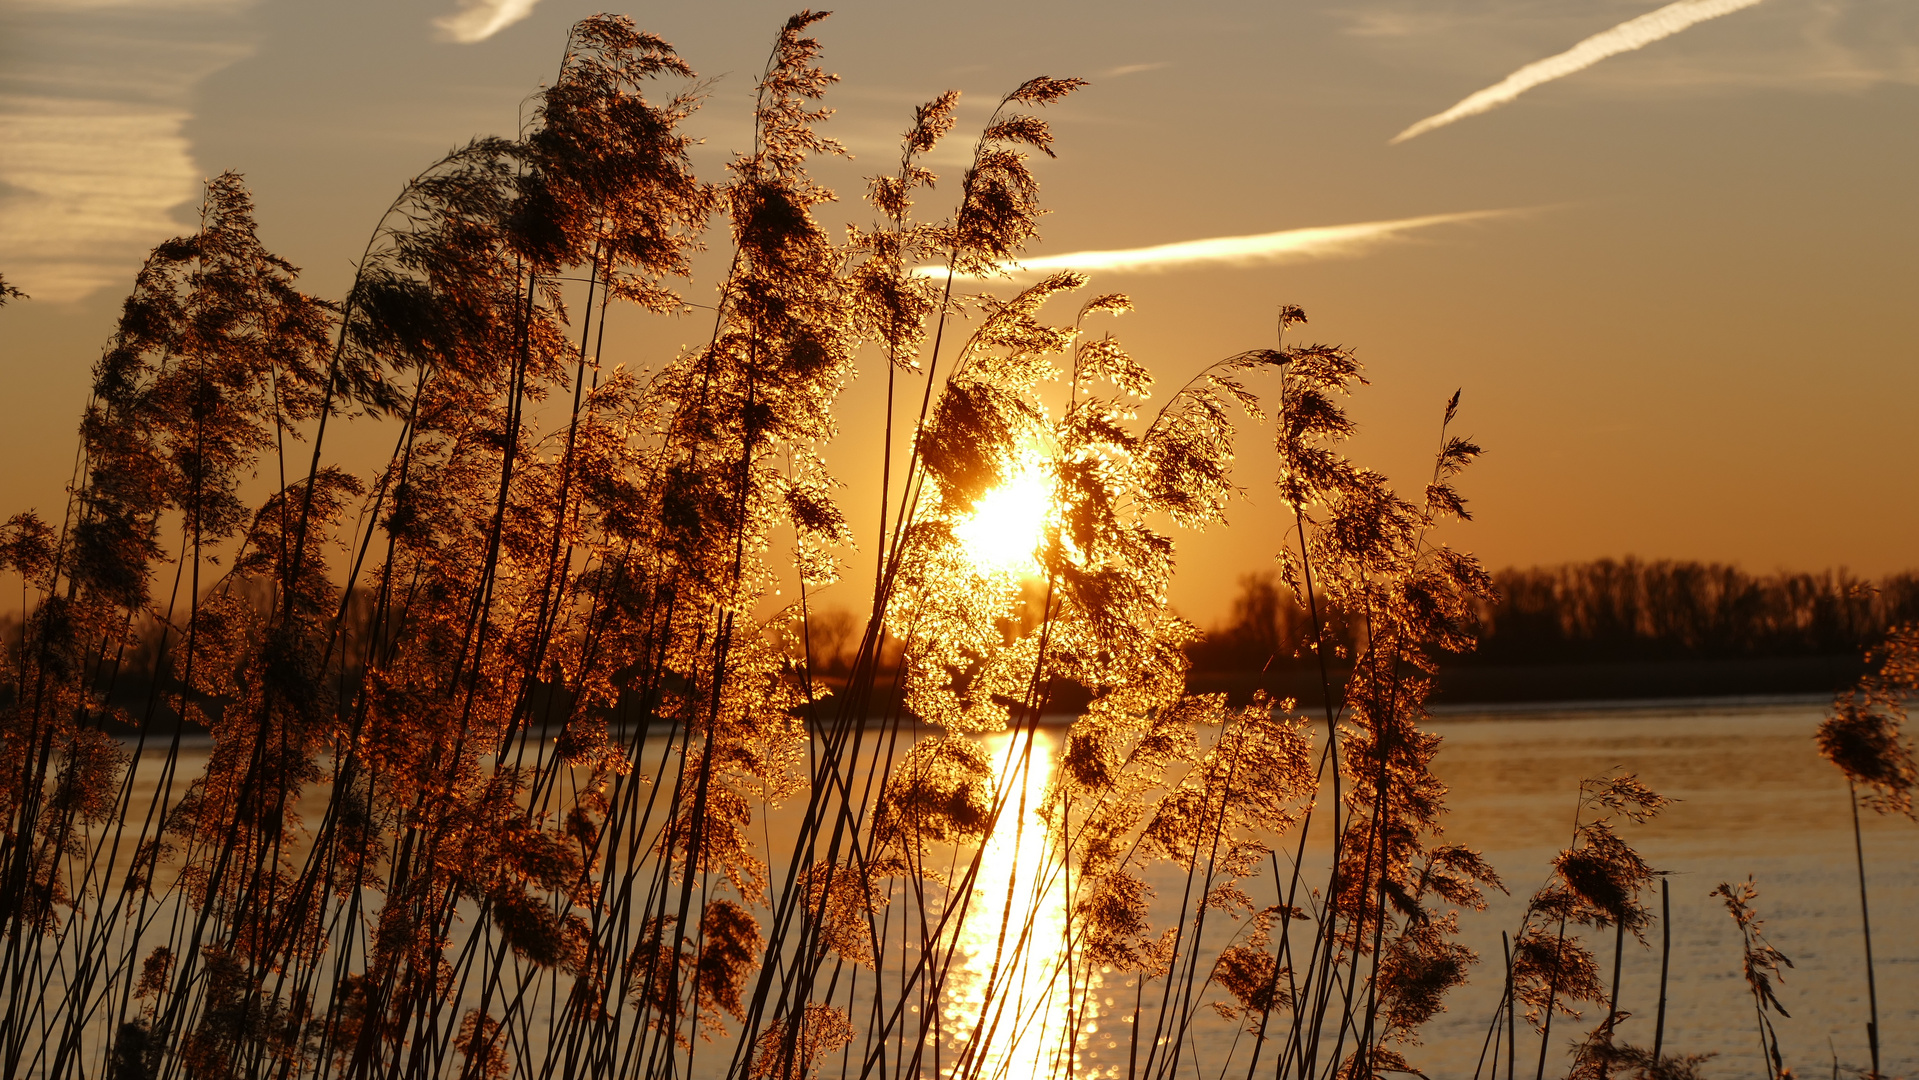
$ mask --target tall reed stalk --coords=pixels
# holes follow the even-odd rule
[[[1903,732],[1906,699],[1919,690],[1919,624],[1894,627],[1881,647],[1868,654],[1868,671],[1853,689],[1835,699],[1831,715],[1821,725],[1815,737],[1820,750],[1847,778],[1855,845],[1868,1006],[1866,1034],[1873,1076],[1881,1076],[1881,1042],[1863,840],[1859,814],[1860,788],[1866,788],[1865,804],[1879,814],[1899,813],[1916,820],[1912,792],[1919,779],[1919,761]]]

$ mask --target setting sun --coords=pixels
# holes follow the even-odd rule
[[[982,573],[1019,573],[1037,570],[1036,552],[1039,548],[1051,494],[1049,479],[1037,461],[1025,460],[1002,484],[979,499],[970,514],[954,529],[976,569]]]

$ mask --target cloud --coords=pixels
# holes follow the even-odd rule
[[[531,14],[539,0],[461,0],[461,7],[458,12],[435,19],[434,24],[446,39],[463,44],[476,43],[485,40],[504,28],[522,20]]]
[[[196,12],[231,13],[248,7],[253,0],[12,0],[11,7],[16,11],[64,14],[118,9],[129,12],[162,13]]]
[[[1348,24],[1345,32],[1351,36],[1360,37],[1403,38],[1430,34],[1437,30],[1452,26],[1457,21],[1447,14],[1425,10],[1414,12],[1380,11],[1371,12],[1353,11],[1343,12]]]
[[[1154,62],[1123,65],[1106,70],[1099,75],[1103,78],[1114,78],[1162,69],[1171,66],[1171,61]]]
[[[190,115],[184,110],[69,99],[0,97],[0,143],[9,147],[0,177],[7,187],[0,219],[0,243],[17,278],[39,301],[73,301],[109,283],[130,278],[136,251],[179,230],[168,211],[194,198],[198,178],[182,128]]]
[[[1462,119],[1507,104],[1531,88],[1575,73],[1612,56],[1637,49],[1680,32],[1696,24],[1753,6],[1762,0],[1679,0],[1587,38],[1566,51],[1524,66],[1496,84],[1472,94],[1445,111],[1416,122],[1390,140],[1393,145]]]
[[[1439,214],[1391,220],[1305,228],[1251,235],[1210,238],[1123,250],[1087,251],[1033,258],[1003,267],[1009,272],[1032,274],[1061,270],[1158,272],[1206,264],[1255,265],[1357,255],[1414,229],[1506,216],[1514,210],[1488,210]],[[915,272],[925,276],[944,276],[945,268],[923,267]]]
[[[232,17],[247,5],[229,0],[178,0],[121,4],[70,2],[15,7],[19,47],[0,74],[0,269],[38,302],[75,302],[104,287],[125,287],[152,244],[185,230],[174,215],[197,196],[201,174],[185,134],[194,87],[208,75],[251,53],[245,25]]]

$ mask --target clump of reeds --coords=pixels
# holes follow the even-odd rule
[[[1865,788],[1864,804],[1876,812],[1915,816],[1912,791],[1919,782],[1919,764],[1909,740],[1904,737],[1905,700],[1919,689],[1919,624],[1894,627],[1883,645],[1868,655],[1869,671],[1854,688],[1836,698],[1831,716],[1821,724],[1816,737],[1820,751],[1844,773],[1857,798],[1859,788]]]
[[[1628,1077],[1632,1080],[1697,1080],[1701,1075],[1700,1067],[1715,1055],[1669,1055],[1627,1044],[1614,1042],[1614,1029],[1625,1014],[1614,1013],[1588,1036],[1578,1049],[1578,1056],[1568,1074],[1568,1080],[1611,1080],[1616,1077]]]
[[[1084,280],[1061,274],[1007,299],[956,294],[954,282],[995,270],[1033,237],[1040,206],[1026,151],[1053,152],[1041,108],[1082,84],[1038,77],[1005,96],[980,135],[949,219],[914,221],[913,195],[936,181],[920,162],[952,125],[952,92],[918,110],[895,172],[868,192],[882,221],[837,244],[813,215],[833,195],[809,178],[829,76],[804,12],[783,26],[757,88],[754,143],[718,185],[694,177],[680,130],[698,96],[646,99],[647,82],[693,75],[665,43],[612,16],[582,21],[524,136],[471,142],[408,183],[374,233],[339,305],[299,293],[293,268],[261,248],[238,176],[210,182],[198,231],[155,249],[96,374],[73,505],[57,529],[24,515],[6,525],[4,559],[39,594],[13,664],[6,794],[7,1062],[63,1074],[92,1058],[127,1074],[410,1071],[691,1070],[700,1041],[731,1037],[733,1071],[799,1076],[852,1039],[853,969],[913,964],[872,1001],[863,1055],[902,1043],[906,1018],[886,1000],[938,999],[988,836],[1008,814],[1009,789],[968,734],[1016,726],[1030,739],[1051,688],[1066,679],[1090,689],[1109,732],[1075,741],[1072,775],[1090,786],[1144,783],[1112,825],[1060,783],[1010,812],[1054,814],[1062,853],[1083,845],[1078,829],[1145,827],[1156,845],[1189,856],[1224,832],[1235,877],[1258,863],[1239,830],[1279,826],[1310,785],[1296,728],[1262,714],[1210,749],[1197,734],[1225,714],[1181,695],[1183,626],[1163,606],[1172,548],[1146,516],[1214,520],[1225,497],[1236,373],[1285,362],[1269,351],[1227,361],[1135,434],[1121,420],[1151,380],[1112,340],[1085,335],[1087,317],[1126,310],[1121,296],[1095,298],[1067,328],[1041,322],[1040,307]],[[806,662],[806,593],[836,576],[829,549],[852,538],[820,455],[856,350],[872,342],[896,374],[925,378],[912,455],[885,489],[900,507],[878,523],[876,604],[844,691],[826,714]],[[670,287],[718,211],[732,252],[709,338],[646,374],[599,365],[605,315],[612,302],[682,311]],[[1039,609],[1014,619],[1026,587],[966,566],[952,529],[978,498],[1035,453],[1054,493]],[[398,422],[391,463],[364,481],[323,463],[328,422],[351,411]],[[777,571],[766,558],[774,531],[787,529],[802,590],[800,664],[757,621]],[[110,705],[112,683],[146,616],[163,626],[144,713]],[[798,847],[776,854],[753,837],[754,815],[799,800]],[[917,892],[916,928],[897,949],[879,919],[900,880]],[[1065,353],[1076,392],[1063,417],[1044,421],[1037,389]],[[1094,745],[1118,751],[1130,724],[1143,782],[1102,770]],[[183,776],[182,732],[213,735],[204,775]],[[956,841],[973,854],[958,881],[926,863]],[[150,740],[164,743],[150,805],[136,801]],[[557,394],[572,402],[558,426],[538,428],[531,407]],[[877,665],[891,657],[899,698],[875,701]],[[949,734],[902,745],[908,714]],[[585,319],[569,312],[566,279],[584,278]],[[253,506],[242,482],[264,472],[278,483]],[[872,712],[885,717],[885,757],[866,746]],[[981,320],[956,349],[944,339],[960,315]],[[115,724],[139,732],[130,756],[109,734]],[[177,573],[157,599],[155,569],[172,560]],[[544,1037],[525,1034],[543,992]],[[288,445],[312,441],[304,470]]]
[[[1306,1077],[1328,1068],[1353,1077],[1410,1068],[1400,1048],[1417,1044],[1419,1028],[1442,1008],[1446,992],[1464,982],[1475,955],[1454,941],[1457,907],[1483,908],[1482,885],[1500,886],[1493,870],[1468,848],[1439,843],[1445,787],[1429,771],[1440,740],[1419,727],[1438,661],[1472,644],[1473,604],[1490,583],[1472,557],[1429,541],[1431,528],[1447,517],[1470,519],[1452,481],[1481,451],[1471,440],[1450,434],[1460,395],[1445,404],[1432,476],[1418,504],[1396,496],[1379,474],[1350,462],[1335,448],[1355,430],[1336,400],[1364,380],[1350,350],[1310,344],[1284,348],[1277,440],[1282,462],[1279,493],[1294,513],[1296,545],[1280,553],[1281,575],[1312,618],[1329,737],[1319,769],[1331,764],[1333,860],[1314,918],[1318,925],[1304,957],[1283,946],[1296,972],[1288,977],[1294,1008],[1278,1051],[1280,1072]],[[1339,706],[1329,683],[1339,647],[1323,632],[1332,611],[1362,630]],[[1305,837],[1303,828],[1286,904],[1295,902]],[[1306,321],[1302,311],[1289,307],[1281,311],[1280,332]]]
[[[1485,1040],[1497,1077],[1500,1042],[1505,1041],[1508,1076],[1516,1072],[1517,1028],[1514,1017],[1522,1003],[1526,1020],[1541,1036],[1535,1076],[1544,1077],[1554,1015],[1578,1019],[1575,1002],[1605,1003],[1607,1015],[1578,1047],[1573,1065],[1574,1075],[1610,1076],[1615,1068],[1638,1066],[1640,1056],[1657,1067],[1662,1056],[1613,1043],[1614,1032],[1627,1015],[1618,1011],[1618,988],[1625,933],[1630,932],[1640,943],[1654,918],[1642,894],[1659,874],[1616,832],[1616,819],[1642,824],[1657,815],[1671,800],[1649,789],[1632,774],[1612,774],[1581,781],[1569,845],[1554,858],[1551,876],[1530,898],[1517,931],[1510,938],[1504,993]],[[1614,953],[1610,992],[1595,953],[1568,930],[1579,926],[1614,931]]]
[[[1184,1073],[1202,1023],[1236,1024],[1251,1069],[1308,1080],[1406,1071],[1420,1032],[1479,959],[1457,940],[1459,915],[1501,882],[1475,851],[1445,841],[1437,737],[1422,726],[1437,664],[1469,646],[1490,581],[1473,557],[1432,541],[1441,520],[1469,517],[1455,478],[1480,453],[1446,403],[1429,480],[1413,500],[1340,452],[1355,427],[1338,401],[1365,381],[1350,349],[1288,340],[1305,313],[1282,308],[1278,341],[1220,360],[1152,407],[1153,375],[1101,326],[1131,303],[1110,293],[1049,317],[1088,281],[1065,272],[1013,290],[970,292],[1034,240],[1041,209],[1030,155],[1054,153],[1043,111],[1084,83],[1039,76],[999,98],[939,219],[917,213],[939,183],[926,161],[955,125],[955,91],[915,109],[893,170],[868,182],[873,221],[838,238],[819,218],[834,197],[807,169],[831,154],[814,12],[784,23],[755,87],[754,140],[717,182],[697,177],[687,152],[700,90],[653,91],[694,74],[668,44],[611,15],[581,21],[524,134],[459,147],[402,187],[337,304],[301,293],[295,269],[261,247],[240,177],[210,180],[198,230],[154,250],[95,374],[71,505],[57,525],[23,514],[0,526],[0,561],[34,593],[5,673],[0,1048],[7,1071],[137,1078],[633,1075],[980,1077],[1081,1072],[1106,999],[1130,995],[1130,1076]],[[1279,577],[1307,612],[1324,711],[1188,693],[1186,648],[1198,633],[1167,606],[1177,527],[1223,521],[1237,426],[1271,412],[1293,526]],[[1597,1000],[1597,966],[1566,925],[1644,930],[1646,868],[1608,822],[1648,816],[1664,801],[1625,776],[1583,787],[1573,840],[1529,909],[1504,976],[1542,1031],[1570,1000]],[[882,498],[869,524],[840,507],[824,450],[841,421],[836,400],[864,357],[887,368]],[[613,305],[687,315],[679,281],[703,243],[729,252],[698,340],[640,370],[602,360]],[[1044,506],[1031,553],[987,565],[964,539],[998,490],[1026,483]],[[365,478],[327,463],[329,425],[350,414],[386,422],[390,460]],[[864,619],[822,616],[817,601],[853,540],[870,542],[876,584]],[[1039,725],[1065,702],[1080,712],[1051,755]],[[1697,1061],[1654,1056],[1645,1076],[1684,1076]],[[211,734],[204,772],[190,777],[193,733]],[[1149,878],[1169,867],[1181,895],[1155,898]],[[1622,1047],[1581,1061],[1638,1062]]]
[[[1831,716],[1820,725],[1816,737],[1820,751],[1848,777],[1858,874],[1869,1010],[1867,1033],[1874,1077],[1880,1075],[1880,1035],[1868,896],[1859,809],[1861,801],[1876,812],[1915,816],[1912,790],[1919,781],[1919,766],[1910,741],[1904,737],[1905,700],[1919,690],[1919,625],[1909,624],[1893,629],[1882,646],[1867,657],[1870,669],[1854,688],[1836,698]]]

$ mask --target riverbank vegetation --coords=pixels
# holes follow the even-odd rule
[[[1869,581],[1842,571],[1754,575],[1723,564],[1625,559],[1493,572],[1493,593],[1478,603],[1475,648],[1447,659],[1437,692],[1444,703],[1525,702],[1831,694],[1851,686],[1866,670],[1865,656],[1899,626],[1919,620],[1919,575],[1907,572]],[[1312,618],[1273,572],[1246,575],[1229,616],[1189,649],[1202,685],[1242,696],[1258,688],[1312,698]],[[1364,627],[1333,616],[1326,632],[1349,646],[1364,635]]]
[[[786,21],[757,84],[753,144],[714,179],[695,175],[689,152],[700,84],[669,44],[612,15],[581,21],[526,133],[461,146],[406,184],[372,234],[346,296],[314,298],[256,236],[252,196],[234,173],[209,180],[197,230],[154,249],[97,366],[68,507],[0,526],[0,561],[24,583],[18,636],[8,642],[0,804],[0,1052],[8,1076],[160,1078],[854,1077],[1192,1076],[1206,1031],[1210,1062],[1302,1080],[1389,1075],[1418,1069],[1420,1032],[1470,977],[1503,982],[1487,1040],[1512,1079],[1524,1019],[1541,1076],[1580,1009],[1606,1001],[1599,951],[1650,928],[1651,868],[1622,835],[1665,802],[1624,773],[1581,786],[1572,832],[1496,966],[1459,943],[1459,920],[1505,886],[1479,853],[1449,839],[1426,707],[1440,663],[1469,650],[1497,582],[1432,530],[1468,513],[1457,483],[1480,449],[1460,432],[1461,396],[1433,404],[1434,465],[1409,498],[1341,452],[1363,372],[1351,349],[1305,341],[1306,313],[1281,307],[1271,339],[1219,360],[1168,394],[1106,328],[1131,305],[1068,271],[1032,281],[1007,274],[1040,220],[1035,160],[1055,152],[1044,110],[1084,84],[1042,75],[998,97],[956,177],[936,177],[928,156],[955,128],[955,92],[921,104],[855,223],[836,233],[808,163],[831,154],[814,12]],[[1293,523],[1276,579],[1300,607],[1319,704],[1192,692],[1188,650],[1201,635],[1167,606],[1176,528],[1218,522],[1233,490],[1233,441],[1256,420],[1270,423]],[[849,511],[823,455],[857,364],[889,387],[883,424],[912,438],[878,463],[883,500]],[[603,352],[612,307],[684,314],[693,253],[705,244],[726,255],[696,341],[627,367]],[[1685,1076],[1697,1059],[1610,1042],[1623,1016],[1607,1015],[1575,1060],[1583,1075]],[[815,624],[813,599],[851,548],[876,569],[869,609]],[[364,477],[331,463],[339,422],[379,422],[392,454]],[[1040,724],[1069,700],[1076,715],[1053,753]],[[1124,1053],[1092,1063],[1099,1029],[1125,1031]]]
[[[1919,619],[1919,573],[1905,572],[1870,581],[1842,570],[1756,575],[1725,564],[1665,560],[1645,561],[1628,557],[1550,567],[1493,571],[1493,594],[1480,605],[1476,648],[1451,662],[1472,665],[1660,662],[1801,657],[1857,657],[1886,639],[1893,628]],[[1270,663],[1297,664],[1310,655],[1311,617],[1271,572],[1243,577],[1230,614],[1192,649],[1195,665],[1204,670],[1256,670]],[[1342,626],[1335,633],[1353,637],[1354,628]]]

